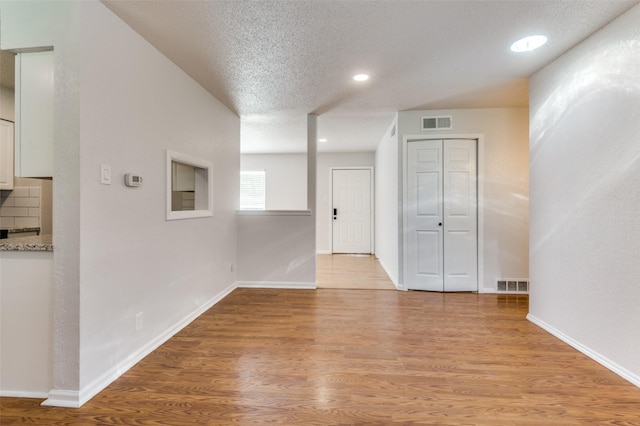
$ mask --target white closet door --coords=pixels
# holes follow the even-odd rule
[[[406,284],[409,289],[436,291],[477,291],[477,229],[476,140],[425,140],[409,142],[407,152],[407,220],[405,236],[407,240]]]
[[[408,211],[407,254],[407,285],[409,289],[414,289],[436,291],[444,291],[443,236],[442,218],[443,214],[443,164],[442,140],[427,140],[429,141],[409,142],[408,147],[408,171],[407,188],[408,194],[407,207]]]
[[[444,291],[477,291],[477,205],[476,140],[445,140],[444,145],[444,250]]]

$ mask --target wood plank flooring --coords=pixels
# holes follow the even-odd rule
[[[363,290],[331,290],[238,289],[155,351],[80,409],[41,407],[39,400],[2,398],[0,424],[77,425],[251,425],[269,423],[290,425],[401,424],[463,425],[640,425],[640,390],[524,319],[528,303],[527,296],[462,294]]]
[[[329,255],[317,255],[317,288],[366,289],[397,290],[376,258],[372,255],[327,254]]]

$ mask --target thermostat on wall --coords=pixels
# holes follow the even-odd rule
[[[137,187],[141,185],[143,180],[141,176],[129,173],[125,174],[125,182],[126,186],[133,187]]]

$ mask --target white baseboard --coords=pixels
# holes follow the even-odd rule
[[[526,319],[543,329],[587,356],[636,386],[640,388],[640,376],[631,372],[625,368],[612,361],[599,353],[583,345],[577,341],[531,314],[528,314]]]
[[[396,277],[395,277],[390,274],[388,269],[384,263],[380,258],[376,256],[376,259],[379,263],[397,290],[400,290],[404,291],[405,289],[403,285],[400,285],[397,281]]]
[[[50,406],[70,408],[78,408],[82,405],[80,397],[80,393],[76,391],[53,389],[48,393],[48,399],[44,401],[41,405],[46,406]]]
[[[224,290],[178,322],[173,326],[165,330],[159,335],[137,351],[133,353],[86,386],[82,387],[81,392],[54,389],[49,392],[48,399],[41,405],[75,408],[79,408],[145,357],[152,352],[201,315],[225,297],[237,287],[234,285],[230,285]]]
[[[286,282],[254,281],[240,281],[235,284],[239,288],[261,288],[294,289],[317,289],[317,283],[313,282]]]
[[[33,398],[42,399],[48,397],[48,393],[44,392],[20,391],[0,390],[0,397],[24,398]]]
[[[323,254],[321,255],[328,254],[332,254],[332,251],[330,250],[316,250],[316,254]]]

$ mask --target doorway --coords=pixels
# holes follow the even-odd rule
[[[331,170],[332,206],[332,253],[361,254],[373,254],[372,236],[373,232],[373,210],[372,205],[373,197],[372,178],[373,172],[372,168],[335,168]]]
[[[477,151],[477,139],[425,139],[408,141],[406,153],[405,245],[405,283],[408,289],[436,291],[478,291],[478,285]]]

